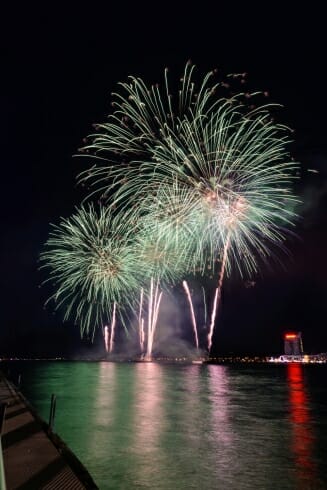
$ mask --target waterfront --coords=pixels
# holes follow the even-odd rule
[[[14,380],[21,374],[22,391],[47,421],[51,394],[57,394],[57,408],[55,429],[85,465],[101,489],[185,489],[190,488],[217,489],[322,489],[327,487],[326,451],[327,443],[327,391],[325,382],[327,371],[326,365],[310,366],[292,363],[285,365],[182,365],[149,363],[71,362],[19,361],[1,364],[3,370],[9,369]]]

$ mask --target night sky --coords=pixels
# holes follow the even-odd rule
[[[43,309],[48,289],[38,287],[44,278],[38,270],[38,257],[49,232],[49,222],[58,223],[60,216],[68,217],[85,196],[83,189],[76,185],[76,175],[88,165],[85,159],[73,158],[85,137],[92,132],[92,123],[101,122],[111,110],[110,93],[130,74],[141,77],[149,83],[162,82],[163,70],[167,65],[175,76],[180,75],[187,60],[192,59],[201,74],[218,67],[223,73],[246,72],[250,88],[269,91],[271,101],[283,104],[282,121],[295,130],[292,156],[301,163],[301,178],[297,185],[297,192],[303,203],[298,210],[301,216],[295,231],[297,236],[287,242],[292,256],[284,260],[284,268],[275,265],[262,271],[251,288],[237,276],[226,282],[223,293],[221,314],[215,330],[214,349],[217,353],[279,354],[282,348],[281,334],[286,329],[302,330],[305,352],[327,352],[326,306],[327,284],[326,271],[327,220],[326,78],[324,74],[326,67],[324,14],[310,2],[310,10],[288,10],[274,2],[254,8],[243,3],[243,8],[218,3],[197,2],[197,8],[190,3],[153,3],[148,9],[137,2],[112,2],[121,6],[102,9],[99,4],[91,3],[86,8],[56,10],[53,6],[44,11],[31,7],[7,9],[3,18],[1,117],[1,191],[2,207],[0,341],[0,354],[19,355],[91,354],[100,349],[100,338],[93,345],[86,339],[80,340],[78,327],[62,323],[61,316],[52,314],[51,308]]]

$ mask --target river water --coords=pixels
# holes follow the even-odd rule
[[[13,379],[21,372],[21,389],[43,418],[48,420],[51,393],[57,396],[55,430],[86,467],[101,490],[114,489],[184,490],[188,489],[271,490],[318,490],[327,488],[327,365],[283,365],[254,364],[240,365],[187,365],[148,363],[13,361],[8,364]]]

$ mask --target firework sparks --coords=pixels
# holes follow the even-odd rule
[[[159,221],[163,236],[168,231],[166,244],[177,239],[185,247],[190,240],[179,240],[182,222],[187,223],[186,229],[190,230],[190,218],[196,223],[196,233],[192,229],[187,238],[196,236],[202,252],[202,272],[209,258],[214,266],[218,255],[224,247],[229,228],[233,224],[233,232],[230,236],[230,252],[226,265],[228,274],[233,261],[242,275],[244,270],[250,275],[258,269],[257,257],[269,258],[272,244],[283,244],[287,226],[291,224],[295,217],[293,210],[296,199],[290,190],[298,165],[289,158],[286,148],[290,141],[288,128],[271,120],[271,111],[276,109],[277,105],[260,102],[261,93],[239,93],[232,96],[226,95],[225,83],[213,81],[214,72],[207,73],[197,91],[193,79],[194,66],[188,63],[181,81],[181,85],[175,106],[170,93],[167,70],[163,90],[158,86],[147,87],[141,79],[130,77],[129,83],[120,84],[125,94],[116,94],[115,111],[109,118],[109,122],[97,126],[98,133],[90,136],[86,149],[102,160],[102,165],[93,167],[81,175],[81,180],[106,195],[118,206],[127,207],[133,203],[147,201],[149,196],[160,196],[159,201],[165,203],[166,215]],[[148,217],[154,223],[161,208],[151,202]],[[184,205],[176,213],[176,195],[183,196]],[[126,165],[116,164],[117,155],[124,155]],[[229,75],[230,82],[243,78],[238,75]],[[199,220],[199,206],[202,206],[202,215]]]
[[[104,335],[105,349],[108,354],[109,351],[109,333],[107,324],[104,328]]]
[[[183,284],[183,286],[187,296],[190,308],[192,322],[195,340],[195,343],[197,350],[199,347],[198,335],[197,330],[196,319],[194,311],[193,305],[189,288],[187,283],[184,279]]]
[[[60,307],[65,310],[64,320],[70,319],[79,324],[82,332],[91,332],[109,318],[113,321],[116,316],[116,304],[133,307],[132,301],[139,286],[141,270],[137,253],[132,246],[130,236],[131,228],[126,218],[123,223],[119,217],[113,217],[108,209],[100,208],[99,212],[95,211],[94,206],[90,204],[88,208],[81,207],[71,218],[63,219],[59,226],[55,226],[46,244],[46,249],[41,255],[42,267],[50,268],[50,279],[57,288],[55,293],[48,301],[52,299],[56,302],[56,309]]]
[[[211,321],[208,334],[208,352],[210,352],[212,345],[212,340],[215,323],[218,308],[219,308],[221,296],[221,292],[224,278],[228,254],[230,236],[228,236],[225,244],[223,256],[222,263],[219,275],[218,285],[215,291],[215,295],[213,304],[211,317]]]
[[[147,350],[145,360],[149,361],[152,360],[152,352],[154,339],[154,335],[157,324],[159,309],[162,296],[162,292],[163,291],[159,292],[159,286],[157,282],[154,288],[154,281],[151,277],[150,291],[148,303],[148,318],[147,341]]]
[[[141,289],[140,298],[139,315],[138,319],[139,329],[139,335],[140,349],[142,354],[144,350],[145,333],[144,335],[144,319],[142,316],[143,302],[143,298],[144,292],[142,287]]]
[[[241,78],[232,74],[228,83],[213,81],[214,72],[206,74],[198,88],[193,80],[194,65],[187,63],[176,100],[171,97],[167,69],[165,73],[163,90],[157,85],[149,87],[139,78],[130,77],[128,82],[120,84],[123,94],[114,94],[114,111],[105,123],[96,125],[96,132],[88,138],[84,148],[98,163],[80,175],[80,181],[90,187],[90,196],[100,192],[109,209],[116,213],[115,232],[97,227],[96,233],[89,221],[86,225],[88,248],[83,255],[66,251],[67,232],[75,237],[71,230],[76,224],[66,221],[47,245],[54,250],[44,253],[58,287],[54,299],[59,303],[68,301],[67,317],[71,317],[75,308],[84,329],[89,329],[94,316],[101,317],[109,305],[122,304],[126,301],[126,290],[139,291],[149,280],[147,356],[151,356],[154,330],[158,317],[162,293],[159,288],[183,279],[188,273],[217,275],[217,283],[210,319],[208,345],[210,349],[224,279],[233,269],[250,276],[258,270],[259,258],[269,262],[276,246],[282,249],[288,229],[295,220],[294,205],[298,202],[291,190],[298,166],[288,155],[289,129],[273,121],[271,114],[278,105],[263,103],[264,92],[227,94],[226,87]],[[143,295],[140,300],[139,327],[141,348],[144,341]],[[194,333],[196,329],[194,310],[191,310]],[[66,264],[73,256],[75,261],[75,268]],[[121,240],[126,235],[133,233],[133,245],[129,238]],[[90,308],[91,303],[99,306]],[[65,250],[60,249],[65,242]]]
[[[216,317],[217,310],[217,306],[219,299],[220,293],[219,288],[216,288],[215,293],[212,310],[211,316],[211,320],[209,328],[208,339],[208,352],[210,352],[212,345],[212,340],[214,329]]]
[[[112,317],[111,327],[110,332],[110,340],[109,349],[109,353],[113,353],[115,335],[116,317],[116,302],[114,302]]]

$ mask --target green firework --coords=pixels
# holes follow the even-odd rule
[[[185,244],[180,247],[182,257],[194,254],[204,272],[207,261],[215,263],[228,244],[226,271],[230,271],[232,262],[242,272],[252,273],[258,266],[257,257],[269,258],[273,243],[282,246],[288,229],[295,219],[293,210],[296,199],[292,192],[292,186],[298,165],[290,159],[287,148],[290,141],[290,132],[288,128],[273,121],[271,114],[278,106],[262,102],[264,94],[240,92],[232,95],[226,93],[226,84],[213,82],[214,72],[207,73],[198,87],[193,80],[194,66],[187,63],[176,98],[171,97],[166,69],[163,90],[157,84],[149,87],[139,78],[130,77],[129,82],[121,84],[123,94],[115,94],[114,109],[107,122],[97,126],[97,132],[89,137],[85,149],[100,161],[80,176],[81,181],[91,186],[91,192],[101,192],[114,206],[123,211],[135,205],[141,207],[147,202],[147,227],[156,227],[159,241],[165,236],[167,244],[173,243],[175,247],[181,236],[175,220],[176,202],[172,201],[177,189],[181,193],[180,200],[185,203],[183,221],[197,224],[195,241],[193,231],[185,237],[192,245]],[[163,197],[167,200],[166,219],[157,219]],[[242,79],[239,75],[229,75],[229,84]],[[150,196],[154,196],[153,207]]]
[[[118,305],[121,316],[126,307],[131,306],[141,280],[141,272],[140,262],[133,245],[132,234],[133,229],[127,217],[123,220],[118,216],[113,216],[108,208],[100,208],[97,213],[93,205],[81,208],[70,218],[63,219],[59,225],[53,225],[51,234],[45,245],[45,250],[41,255],[41,266],[50,270],[49,280],[54,284],[56,291],[50,299],[56,303],[56,308],[62,308],[65,312],[64,316],[65,320],[69,319],[80,325],[82,332],[92,332],[97,327],[110,320],[114,303]]]

